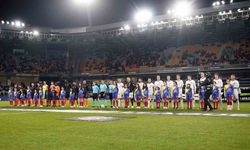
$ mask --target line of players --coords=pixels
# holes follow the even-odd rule
[[[141,104],[145,108],[154,108],[155,105],[158,110],[159,108],[168,109],[171,104],[173,109],[184,108],[183,103],[183,90],[185,86],[185,97],[187,104],[187,109],[191,109],[195,107],[194,96],[198,88],[199,94],[199,108],[207,110],[204,106],[205,90],[201,83],[206,79],[205,73],[201,72],[200,74],[200,78],[197,84],[189,74],[185,83],[181,79],[180,75],[176,75],[176,80],[172,81],[170,76],[167,76],[166,81],[162,81],[159,75],[156,77],[156,81],[153,83],[151,79],[148,79],[147,83],[143,83],[142,79],[138,79],[136,84],[128,77],[124,83],[119,79],[115,81],[110,80],[108,86],[103,79],[98,86],[94,81],[90,90],[87,86],[86,81],[78,84],[78,87],[75,82],[67,91],[65,87],[53,82],[52,81],[49,87],[45,81],[42,85],[33,86],[35,85],[33,83],[25,89],[19,89],[15,87],[9,89],[9,100],[11,106],[30,106],[41,107],[45,106],[50,107],[50,106],[57,107],[65,107],[68,99],[69,101],[70,107],[88,107],[88,98],[92,97],[93,99],[92,107],[103,107],[107,106],[106,98],[110,99],[111,107],[114,108],[133,108],[135,102],[138,109],[142,107]],[[233,98],[235,99],[238,105],[237,109],[239,110],[239,82],[235,79],[235,75],[231,75],[230,79],[227,79],[224,89],[224,96],[227,101],[227,110],[233,110]],[[219,74],[215,73],[213,83],[213,91],[211,98],[214,103],[214,109],[218,109],[219,106],[222,111],[222,99],[221,94],[223,87],[223,83],[219,76]]]

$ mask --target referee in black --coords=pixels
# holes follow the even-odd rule
[[[210,97],[212,94],[213,87],[213,83],[212,79],[211,74],[209,71],[207,74],[206,72],[206,78],[202,83],[201,81],[200,86],[204,86],[205,88],[205,100],[204,100],[205,102],[204,111],[207,111],[207,107],[211,108],[209,110],[209,111],[213,111],[213,108],[210,103]]]

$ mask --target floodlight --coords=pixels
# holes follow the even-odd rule
[[[217,1],[216,4],[218,7],[220,5],[220,1]]]
[[[25,27],[25,23],[22,23],[21,26],[24,27]]]
[[[233,3],[235,1],[231,0],[230,1],[230,3]]]
[[[83,5],[81,4],[87,5],[91,5],[96,1],[94,0],[73,0],[74,3],[78,5]]]
[[[6,24],[9,25],[11,23],[8,21],[6,21]]]
[[[138,11],[137,10],[137,14],[136,12],[134,19],[137,21],[135,22],[144,23],[148,22],[152,19],[153,15],[153,14],[150,10],[146,9],[142,9]]]
[[[1,23],[4,24],[5,24],[5,21],[2,20]]]
[[[15,26],[17,27],[21,27],[21,22],[19,21],[15,21]]]
[[[128,25],[125,25],[124,28],[126,30],[130,30],[132,28]]]
[[[182,17],[189,16],[191,13],[192,8],[191,7],[191,3],[186,1],[183,1],[176,3],[174,7],[174,13],[176,17]]]
[[[39,31],[35,30],[34,29],[33,33],[36,37],[37,36],[39,35]],[[31,32],[31,34],[32,34],[32,33]]]
[[[11,22],[11,25],[14,26],[15,24],[15,22]]]

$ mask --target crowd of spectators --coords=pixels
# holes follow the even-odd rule
[[[180,47],[170,48],[160,51],[155,52],[155,51],[132,50],[128,50],[123,52],[118,52],[114,51],[106,56],[102,58],[97,58],[89,56],[89,61],[83,62],[81,66],[86,69],[80,71],[92,73],[92,69],[102,70],[101,73],[120,72],[127,72],[135,70],[143,67],[146,72],[148,68],[155,68],[164,66],[165,68],[174,67],[182,67],[205,66],[216,66],[236,64],[245,64],[250,63],[250,50],[249,46],[250,42],[249,40],[240,40],[242,41],[234,42],[231,41],[223,43],[218,42],[216,43],[208,43],[201,45],[191,45]],[[106,61],[99,61],[104,60]]]
[[[0,54],[1,52],[0,59],[0,73],[25,73],[32,74],[51,73],[66,73],[70,71],[72,69],[67,69],[65,66],[65,60],[61,58],[51,58],[51,57],[46,59],[41,57],[36,57],[31,55],[25,54],[21,55],[17,55],[5,50],[1,49],[0,50]]]

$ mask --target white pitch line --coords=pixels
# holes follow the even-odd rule
[[[0,108],[0,111],[10,111],[19,112],[17,111],[24,112],[49,112],[66,113],[82,113],[105,114],[135,114],[152,115],[170,115],[175,116],[173,115],[182,116],[200,116],[217,117],[250,117],[250,114],[228,114],[222,113],[224,114],[214,113],[197,113],[179,112],[181,113],[175,112],[145,112],[127,111],[115,111],[97,110],[65,110],[47,109],[14,109]]]

